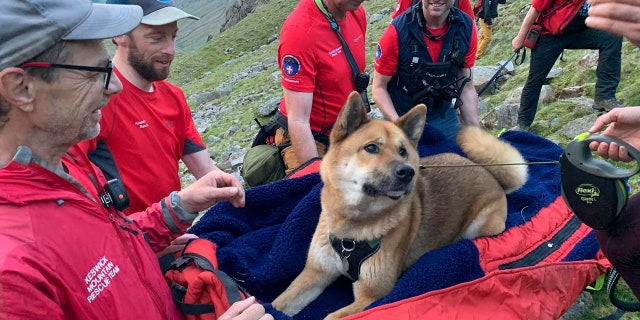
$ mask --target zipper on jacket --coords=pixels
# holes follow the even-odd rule
[[[573,216],[566,225],[561,228],[552,238],[540,245],[521,259],[508,263],[497,266],[499,270],[512,269],[523,267],[536,265],[545,259],[552,253],[558,250],[565,241],[569,239],[580,226],[581,222],[574,214]]]
[[[121,229],[131,233],[135,236],[136,236],[140,233],[138,231],[131,228],[126,225],[123,224],[115,219],[114,215],[110,211],[109,216],[109,218],[112,222],[117,224]],[[126,220],[124,221],[127,221],[128,223],[132,223]]]
[[[141,266],[133,265],[134,268],[143,286],[146,288],[149,295],[153,301],[159,313],[163,315],[165,319],[170,319],[170,314],[167,314],[162,306],[161,299],[157,293],[147,280],[140,272]],[[116,229],[115,231],[119,238],[122,246],[126,252],[129,257],[129,259],[133,264],[140,259],[133,253],[131,251],[128,240],[124,239],[122,234]],[[121,229],[129,232],[137,236],[139,232],[128,227],[121,224],[114,216],[113,212],[115,208],[113,210],[109,210],[109,218],[112,222],[115,228],[117,226]]]

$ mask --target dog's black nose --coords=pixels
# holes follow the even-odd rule
[[[414,168],[409,165],[405,164],[401,164],[397,166],[396,167],[395,172],[395,176],[399,179],[403,181],[408,181],[412,179],[415,174]]]

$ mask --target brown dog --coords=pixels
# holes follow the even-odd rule
[[[295,315],[321,294],[324,289],[342,274],[352,278],[355,302],[328,315],[325,319],[335,319],[359,312],[376,300],[388,294],[402,273],[426,252],[444,246],[460,239],[500,234],[504,229],[507,212],[506,194],[521,187],[527,180],[527,167],[523,165],[473,166],[479,164],[524,163],[524,159],[515,148],[477,127],[464,127],[457,137],[458,143],[468,156],[468,159],[452,153],[440,154],[420,159],[416,148],[426,120],[426,106],[418,105],[394,123],[387,121],[369,119],[360,96],[354,92],[349,97],[339,115],[330,137],[330,147],[322,162],[320,173],[324,184],[321,194],[322,210],[316,230],[313,236],[304,270],[272,304],[277,309],[289,315]]]

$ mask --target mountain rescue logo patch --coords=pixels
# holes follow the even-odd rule
[[[300,70],[301,66],[299,60],[295,56],[291,55],[285,55],[282,60],[282,70],[284,74],[290,77],[292,77],[296,75]]]
[[[377,47],[375,55],[375,60],[377,60],[381,57],[382,53],[382,50],[380,44],[377,44]]]

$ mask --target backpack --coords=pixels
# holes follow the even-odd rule
[[[274,118],[263,126],[258,120],[254,118],[260,128],[253,140],[252,144],[245,154],[241,170],[241,174],[247,186],[252,187],[279,180],[285,177],[285,173],[286,167],[281,155],[280,150],[275,144],[274,138],[276,131],[280,126]]]
[[[172,293],[173,299],[185,316],[185,320],[215,320],[228,309],[233,303],[247,298],[250,295],[223,271],[218,270],[218,262],[216,256],[216,244],[204,238],[197,238],[188,242],[182,252],[177,253],[176,259],[167,266],[163,266],[163,273]]]

